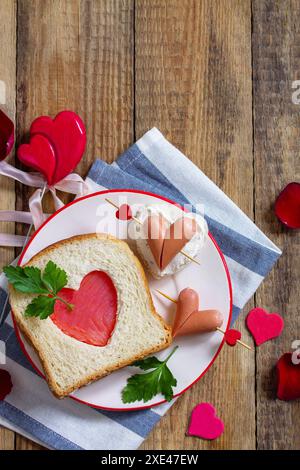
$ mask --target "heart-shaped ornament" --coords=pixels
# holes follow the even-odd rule
[[[0,160],[2,160],[6,158],[11,151],[14,144],[14,124],[11,120],[5,113],[0,110]]]
[[[67,288],[62,289],[58,295],[68,303],[73,304],[73,308],[71,311],[62,301],[56,300],[54,312],[50,317],[57,327],[67,335],[85,343],[96,346],[105,346],[108,342],[112,334],[115,327],[117,316],[117,291],[111,279],[105,272],[99,271],[92,271],[85,276],[82,280],[78,290]]]
[[[224,335],[225,337],[226,344],[233,347],[234,346],[236,345],[237,341],[241,339],[241,332],[235,329],[230,329],[226,331]]]
[[[284,327],[284,322],[282,317],[277,313],[269,313],[265,310],[261,308],[254,308],[249,312],[247,316],[246,321],[247,326],[253,337],[257,346],[261,345],[265,342],[275,338],[281,334]]]
[[[281,400],[288,401],[298,399],[300,398],[300,364],[292,364],[292,353],[285,353],[279,360],[276,367],[277,371],[277,397]]]
[[[12,381],[9,372],[3,369],[0,369],[0,401],[5,399],[5,398],[11,391],[13,387]]]
[[[31,136],[38,134],[42,135],[47,138],[54,148],[56,159],[56,165],[54,174],[52,179],[51,184],[55,184],[72,172],[82,158],[86,144],[86,132],[84,124],[80,117],[75,113],[71,111],[61,111],[53,120],[47,116],[41,116],[34,120],[31,126],[30,131]]]
[[[197,233],[198,228],[196,220],[189,217],[182,217],[178,219],[172,224],[168,224],[167,220],[161,215],[157,215],[153,214],[146,219],[144,223],[145,233],[147,233],[148,239],[148,244],[152,253],[156,263],[160,270],[164,270],[166,267],[172,260],[193,237]]]
[[[203,439],[212,440],[218,438],[224,431],[224,424],[221,419],[216,416],[216,411],[214,407],[209,403],[201,403],[196,406],[192,411],[188,432],[188,436],[195,436],[199,437]]]
[[[199,297],[196,291],[187,287],[181,291],[178,298],[176,314],[173,329],[173,337],[201,333],[205,333],[215,331],[217,327],[221,326],[223,322],[223,318],[220,312],[216,310],[207,310],[199,311]]]
[[[20,145],[17,151],[17,155],[20,161],[25,165],[29,167],[34,169],[44,175],[48,184],[52,184],[52,182],[56,164],[56,160],[54,150],[51,144],[48,139],[41,135],[36,135],[30,138],[30,144],[24,144]]]
[[[133,219],[132,218],[132,212],[130,206],[126,204],[122,204],[116,212],[116,217],[120,220],[124,220],[124,221]]]

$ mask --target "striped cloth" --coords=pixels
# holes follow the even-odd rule
[[[88,176],[88,181],[95,191],[106,188],[112,189],[131,188],[153,192],[171,199],[181,204],[204,204],[206,216],[210,230],[224,253],[230,271],[233,287],[233,320],[237,318],[238,313],[255,291],[280,255],[280,251],[227,196],[177,149],[169,143],[157,129],[153,128],[131,147],[111,166],[98,159],[93,165]],[[5,368],[11,373],[14,386],[13,390],[0,405],[0,423],[52,449],[137,449],[153,427],[172,404],[164,404],[149,410],[130,412],[113,412],[96,410],[67,399],[60,402],[51,396],[44,380],[34,371],[21,351],[15,336],[8,306],[6,322],[0,328],[0,339],[5,343],[7,356]],[[0,307],[4,305],[6,297],[6,286],[3,274],[0,278]]]

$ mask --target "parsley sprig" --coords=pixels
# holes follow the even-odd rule
[[[122,399],[123,403],[130,403],[136,401],[142,401],[146,402],[152,399],[156,395],[160,393],[164,396],[167,401],[171,401],[173,397],[173,387],[177,386],[177,381],[168,367],[167,363],[178,347],[177,345],[163,362],[153,356],[140,361],[136,361],[133,365],[139,367],[145,371],[151,370],[152,371],[142,374],[136,374],[132,376],[127,380],[127,384],[122,392]]]
[[[41,319],[45,319],[53,313],[56,299],[66,304],[71,311],[73,306],[58,295],[57,295],[61,289],[67,285],[68,280],[66,272],[51,261],[48,262],[43,272],[39,268],[30,266],[25,267],[15,266],[6,266],[3,270],[7,278],[9,283],[13,285],[15,289],[23,293],[34,294],[39,294],[28,305],[25,311],[25,317],[38,317]]]

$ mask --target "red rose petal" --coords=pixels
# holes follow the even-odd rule
[[[5,113],[0,110],[0,160],[2,160],[6,158],[10,152],[14,144],[14,124],[8,117]]]
[[[300,399],[300,364],[296,365],[292,363],[292,353],[284,353],[278,361],[276,366],[278,383],[277,388],[277,397],[281,400],[288,401],[298,399]]]
[[[13,387],[12,381],[9,372],[3,369],[0,369],[0,401],[5,399],[5,398],[11,391]]]
[[[281,192],[277,198],[275,204],[275,211],[276,215],[281,222],[289,228],[298,229],[300,228],[300,183],[292,182],[287,185]]]

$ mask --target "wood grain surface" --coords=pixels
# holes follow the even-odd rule
[[[297,303],[299,299],[299,234],[285,231],[274,218],[271,206],[277,193],[288,182],[299,178],[300,127],[298,120],[299,108],[291,102],[291,82],[297,78],[300,50],[300,11],[298,1],[200,0],[1,0],[0,61],[0,78],[9,84],[6,110],[13,118],[16,111],[17,143],[23,142],[32,120],[40,114],[54,115],[64,108],[72,109],[81,115],[87,126],[88,144],[85,156],[77,171],[84,176],[96,156],[110,163],[138,137],[155,125],[238,204],[285,252],[279,263],[244,310],[236,325],[248,343],[252,341],[245,327],[244,317],[247,311],[256,304],[285,314],[286,326],[283,336],[252,353],[239,347],[223,349],[217,361],[202,380],[180,398],[152,432],[141,447],[145,449],[239,449],[300,448],[300,404],[275,401],[274,365],[281,354],[290,349],[292,340],[300,337]],[[201,401],[208,401],[216,405],[219,415],[225,423],[225,432],[217,441],[209,442],[185,435],[191,409]],[[29,190],[6,179],[0,179],[1,208],[27,209]],[[5,429],[0,429],[0,449],[41,449],[38,445]],[[14,257],[12,250],[1,248],[0,261],[3,266]],[[44,209],[50,210],[52,205],[47,202]],[[13,227],[7,225],[3,229],[12,231]]]

